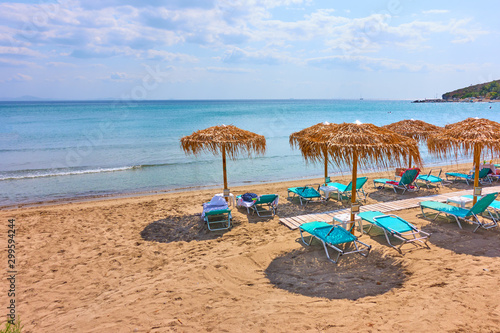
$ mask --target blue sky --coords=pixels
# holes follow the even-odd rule
[[[451,90],[500,78],[500,26],[498,19],[500,2],[489,0],[477,4],[463,1],[372,0],[368,1],[304,0],[155,0],[142,2],[127,0],[91,0],[0,2],[0,97],[14,98],[25,95],[58,99],[243,99],[320,98],[411,99],[433,98]]]

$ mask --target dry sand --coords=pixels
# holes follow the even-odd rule
[[[231,188],[233,193],[278,193],[281,197],[277,216],[271,219],[247,215],[245,210],[233,209],[234,227],[227,232],[209,232],[200,220],[201,204],[209,200],[217,189],[142,197],[114,199],[25,208],[0,212],[1,261],[6,268],[7,220],[16,219],[17,265],[16,296],[17,310],[26,332],[331,332],[500,332],[500,229],[473,231],[470,224],[461,229],[450,219],[440,218],[435,223],[423,219],[418,209],[398,211],[398,215],[431,233],[430,249],[403,246],[403,255],[389,247],[380,232],[362,236],[361,240],[374,247],[368,258],[352,255],[343,257],[337,266],[327,261],[322,247],[317,244],[307,248],[301,244],[299,230],[292,231],[279,222],[279,218],[313,212],[330,211],[343,206],[335,200],[301,207],[297,201],[286,201],[286,188],[321,181],[319,180],[255,185]],[[440,189],[423,189],[418,193],[396,194],[390,189],[374,189],[371,180],[377,176],[391,177],[392,173],[387,172],[370,176],[365,188],[369,193],[367,204],[472,188],[459,182]],[[6,315],[8,282],[2,278],[0,303]],[[468,168],[449,166],[446,171]],[[347,183],[349,176],[334,179]]]

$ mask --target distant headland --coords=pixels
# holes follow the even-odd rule
[[[500,102],[500,80],[495,80],[490,82],[474,85],[467,87],[448,92],[442,95],[442,99],[432,99],[416,100],[412,103],[431,103],[454,102]]]

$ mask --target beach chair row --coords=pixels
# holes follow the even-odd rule
[[[340,224],[331,224],[321,221],[315,221],[302,224],[299,228],[302,242],[309,247],[315,238],[322,243],[328,260],[336,264],[343,255],[355,253],[367,257],[372,247],[362,242],[351,232],[356,223],[351,223],[351,227],[346,229]],[[478,202],[469,209],[435,201],[424,201],[419,204],[423,215],[427,219],[424,208],[438,212],[433,221],[442,213],[454,217],[459,227],[462,228],[461,222],[469,222],[476,226],[473,232],[476,232],[479,228],[490,229],[499,226],[500,214],[500,201],[495,200],[499,193],[492,193],[480,198]],[[377,211],[365,211],[357,214],[357,217],[370,225],[366,233],[360,223],[360,232],[369,234],[372,228],[376,227],[382,230],[389,245],[401,253],[401,247],[406,244],[412,244],[429,248],[427,242],[431,234],[421,230],[399,216],[392,214],[387,214]],[[462,196],[466,199],[471,199],[471,196]],[[332,249],[336,255],[331,255]],[[393,244],[394,240],[400,244]],[[305,233],[309,234],[308,238]]]
[[[231,228],[232,213],[226,200],[221,194],[217,194],[210,200],[212,201],[203,204],[203,210],[201,216],[210,231],[226,230]],[[236,204],[237,206],[246,208],[248,213],[255,213],[260,217],[272,217],[276,215],[279,199],[279,194],[268,194],[259,196],[255,195],[249,197],[252,199],[248,199],[245,195],[240,195],[236,197]],[[251,193],[245,193],[250,195]]]
[[[458,180],[464,180],[467,184],[474,179],[474,173],[467,174],[452,172],[445,173],[446,179],[441,178],[442,169],[432,169],[426,174],[420,174],[419,168],[410,168],[403,171],[400,175],[400,179],[377,178],[373,180],[374,187],[381,189],[386,188],[392,188],[396,194],[398,190],[402,190],[402,194],[406,192],[415,192],[420,190],[419,182],[424,184],[428,189],[431,186],[443,186],[445,182],[447,183]],[[329,200],[332,194],[336,194],[337,199],[340,201],[345,199],[349,200],[353,193],[352,182],[346,185],[340,183],[327,181],[323,184],[309,184],[302,187],[296,187],[288,188],[288,199],[291,200],[297,196],[301,205],[305,205],[312,201],[325,201]],[[491,184],[493,179],[499,178],[496,174],[492,174],[491,169],[487,168],[482,168],[479,173],[479,181],[483,184]],[[356,193],[360,199],[362,195],[366,201],[366,194],[363,188],[368,179],[367,177],[360,177],[356,179]],[[324,196],[319,193],[324,191]]]

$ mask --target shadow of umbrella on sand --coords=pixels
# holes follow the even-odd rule
[[[430,135],[439,133],[444,128],[431,124],[427,123],[423,121],[419,120],[409,119],[411,120],[403,120],[387,125],[381,126],[399,134],[409,137],[413,139],[419,143],[425,143]],[[410,154],[408,161],[408,168],[411,168],[412,159]]]
[[[352,188],[356,189],[357,170],[358,164],[364,167],[386,167],[406,160],[411,156],[418,165],[421,165],[421,158],[416,141],[408,137],[396,133],[387,129],[376,126],[372,124],[363,124],[358,121],[355,123],[346,123],[335,125],[331,131],[326,131],[313,138],[299,142],[299,146],[305,159],[314,160],[322,159],[323,146],[326,144],[328,153],[332,162],[340,167],[343,165],[352,165]],[[353,189],[351,197],[351,205],[354,206],[356,199],[356,191]],[[355,212],[352,206],[351,211],[351,221],[354,221]]]
[[[456,159],[460,153],[469,157],[472,152],[475,169],[474,188],[479,188],[479,167],[481,152],[486,149],[490,151],[491,155],[500,153],[500,123],[495,122],[487,119],[471,118],[445,126],[444,130],[436,134],[429,137],[427,144],[430,153],[435,155],[439,158],[445,159],[453,150]],[[478,200],[475,195],[473,199],[473,205]]]
[[[301,143],[305,143],[307,146],[307,141],[315,140],[315,138],[319,139],[319,135],[320,136],[333,131],[336,125],[328,122],[323,122],[306,128],[300,131],[292,133],[289,138],[289,142],[292,148],[298,147],[299,148],[301,147]],[[328,176],[328,158],[327,145],[325,141],[321,146],[320,142],[315,148],[321,150],[317,153],[307,155],[303,155],[307,162],[312,161],[324,161],[324,171],[325,183]]]
[[[234,160],[239,155],[246,152],[250,156],[252,152],[259,154],[264,154],[266,147],[266,141],[264,136],[256,134],[252,132],[244,130],[232,125],[220,125],[197,131],[180,139],[181,146],[186,154],[190,154],[197,155],[202,152],[210,152],[216,155],[222,154],[223,179],[224,185],[224,195],[229,194],[227,182],[226,163],[226,156]]]

